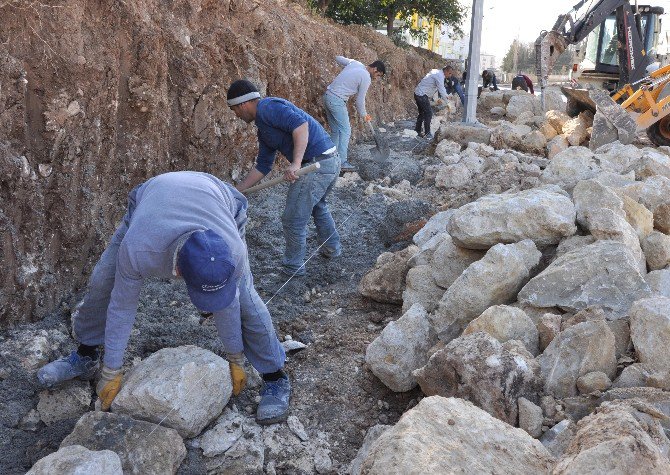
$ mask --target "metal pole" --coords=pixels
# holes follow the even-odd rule
[[[469,56],[466,87],[466,101],[463,116],[463,122],[469,124],[473,124],[477,123],[476,114],[478,86],[479,82],[480,54],[482,26],[484,0],[473,0],[471,27],[469,49]]]

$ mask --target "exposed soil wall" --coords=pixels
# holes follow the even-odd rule
[[[279,1],[208,0],[58,1],[45,3],[8,0],[0,2],[0,258],[4,267],[0,282],[0,325],[39,319],[81,286],[123,211],[128,190],[148,177],[171,170],[194,169],[234,178],[249,167],[256,151],[255,130],[236,119],[225,105],[225,90],[232,81],[244,76],[261,85],[267,95],[284,96],[325,122],[321,107],[321,94],[338,71],[333,56],[340,54],[369,62],[380,57],[390,66],[389,80],[373,85],[367,99],[371,113],[385,121],[413,113],[412,89],[420,78],[439,58],[397,48],[385,37],[363,27],[342,27],[312,15],[298,4]]]

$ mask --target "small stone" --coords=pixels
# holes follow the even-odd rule
[[[322,474],[330,472],[332,467],[332,461],[329,455],[329,451],[325,448],[321,447],[315,451],[314,456],[314,467],[317,473]]]
[[[297,416],[288,416],[287,423],[289,428],[300,440],[304,442],[310,439],[306,432],[303,425],[300,421]]]
[[[612,384],[610,378],[605,373],[598,371],[585,374],[577,379],[577,388],[581,394],[590,394],[596,391],[606,391]]]
[[[40,421],[40,415],[38,411],[32,408],[23,418],[20,423],[19,426],[20,429],[34,432],[36,431]]]

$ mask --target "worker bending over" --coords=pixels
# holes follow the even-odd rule
[[[418,115],[416,123],[415,130],[420,137],[424,137],[431,141],[432,137],[431,130],[432,111],[431,104],[431,99],[437,92],[440,98],[446,97],[447,93],[445,87],[445,71],[449,68],[446,66],[441,69],[434,69],[427,73],[414,90],[414,98],[418,108]],[[422,123],[424,132],[422,134]]]
[[[525,92],[529,92],[534,95],[534,89],[532,81],[527,75],[520,73],[512,79],[511,86],[512,90],[524,90]]]

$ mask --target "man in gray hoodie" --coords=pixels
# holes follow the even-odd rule
[[[341,161],[341,171],[346,172],[355,170],[352,164],[348,162],[348,146],[351,134],[351,128],[347,106],[347,101],[351,96],[356,95],[356,108],[360,118],[369,123],[373,118],[366,112],[365,101],[366,94],[373,78],[381,78],[386,72],[384,62],[377,60],[367,66],[358,61],[341,56],[336,56],[336,61],[343,69],[328,87],[324,95],[324,102],[327,118],[331,131],[331,138],[337,148]]]
[[[47,364],[38,371],[38,380],[48,388],[73,378],[92,379],[99,366],[98,346],[104,344],[104,362],[97,388],[103,410],[107,410],[121,387],[123,358],[135,318],[143,281],[147,278],[183,278],[191,301],[201,312],[212,312],[216,327],[229,361],[234,394],[239,394],[245,385],[244,356],[263,375],[264,383],[256,416],[259,423],[268,424],[283,420],[287,417],[291,383],[283,371],[285,353],[277,338],[268,310],[253,286],[245,240],[247,199],[232,186],[206,173],[183,171],[163,174],[152,178],[130,191],[126,214],[94,269],[84,299],[73,314],[74,331],[80,344],[78,349],[67,356]]]

